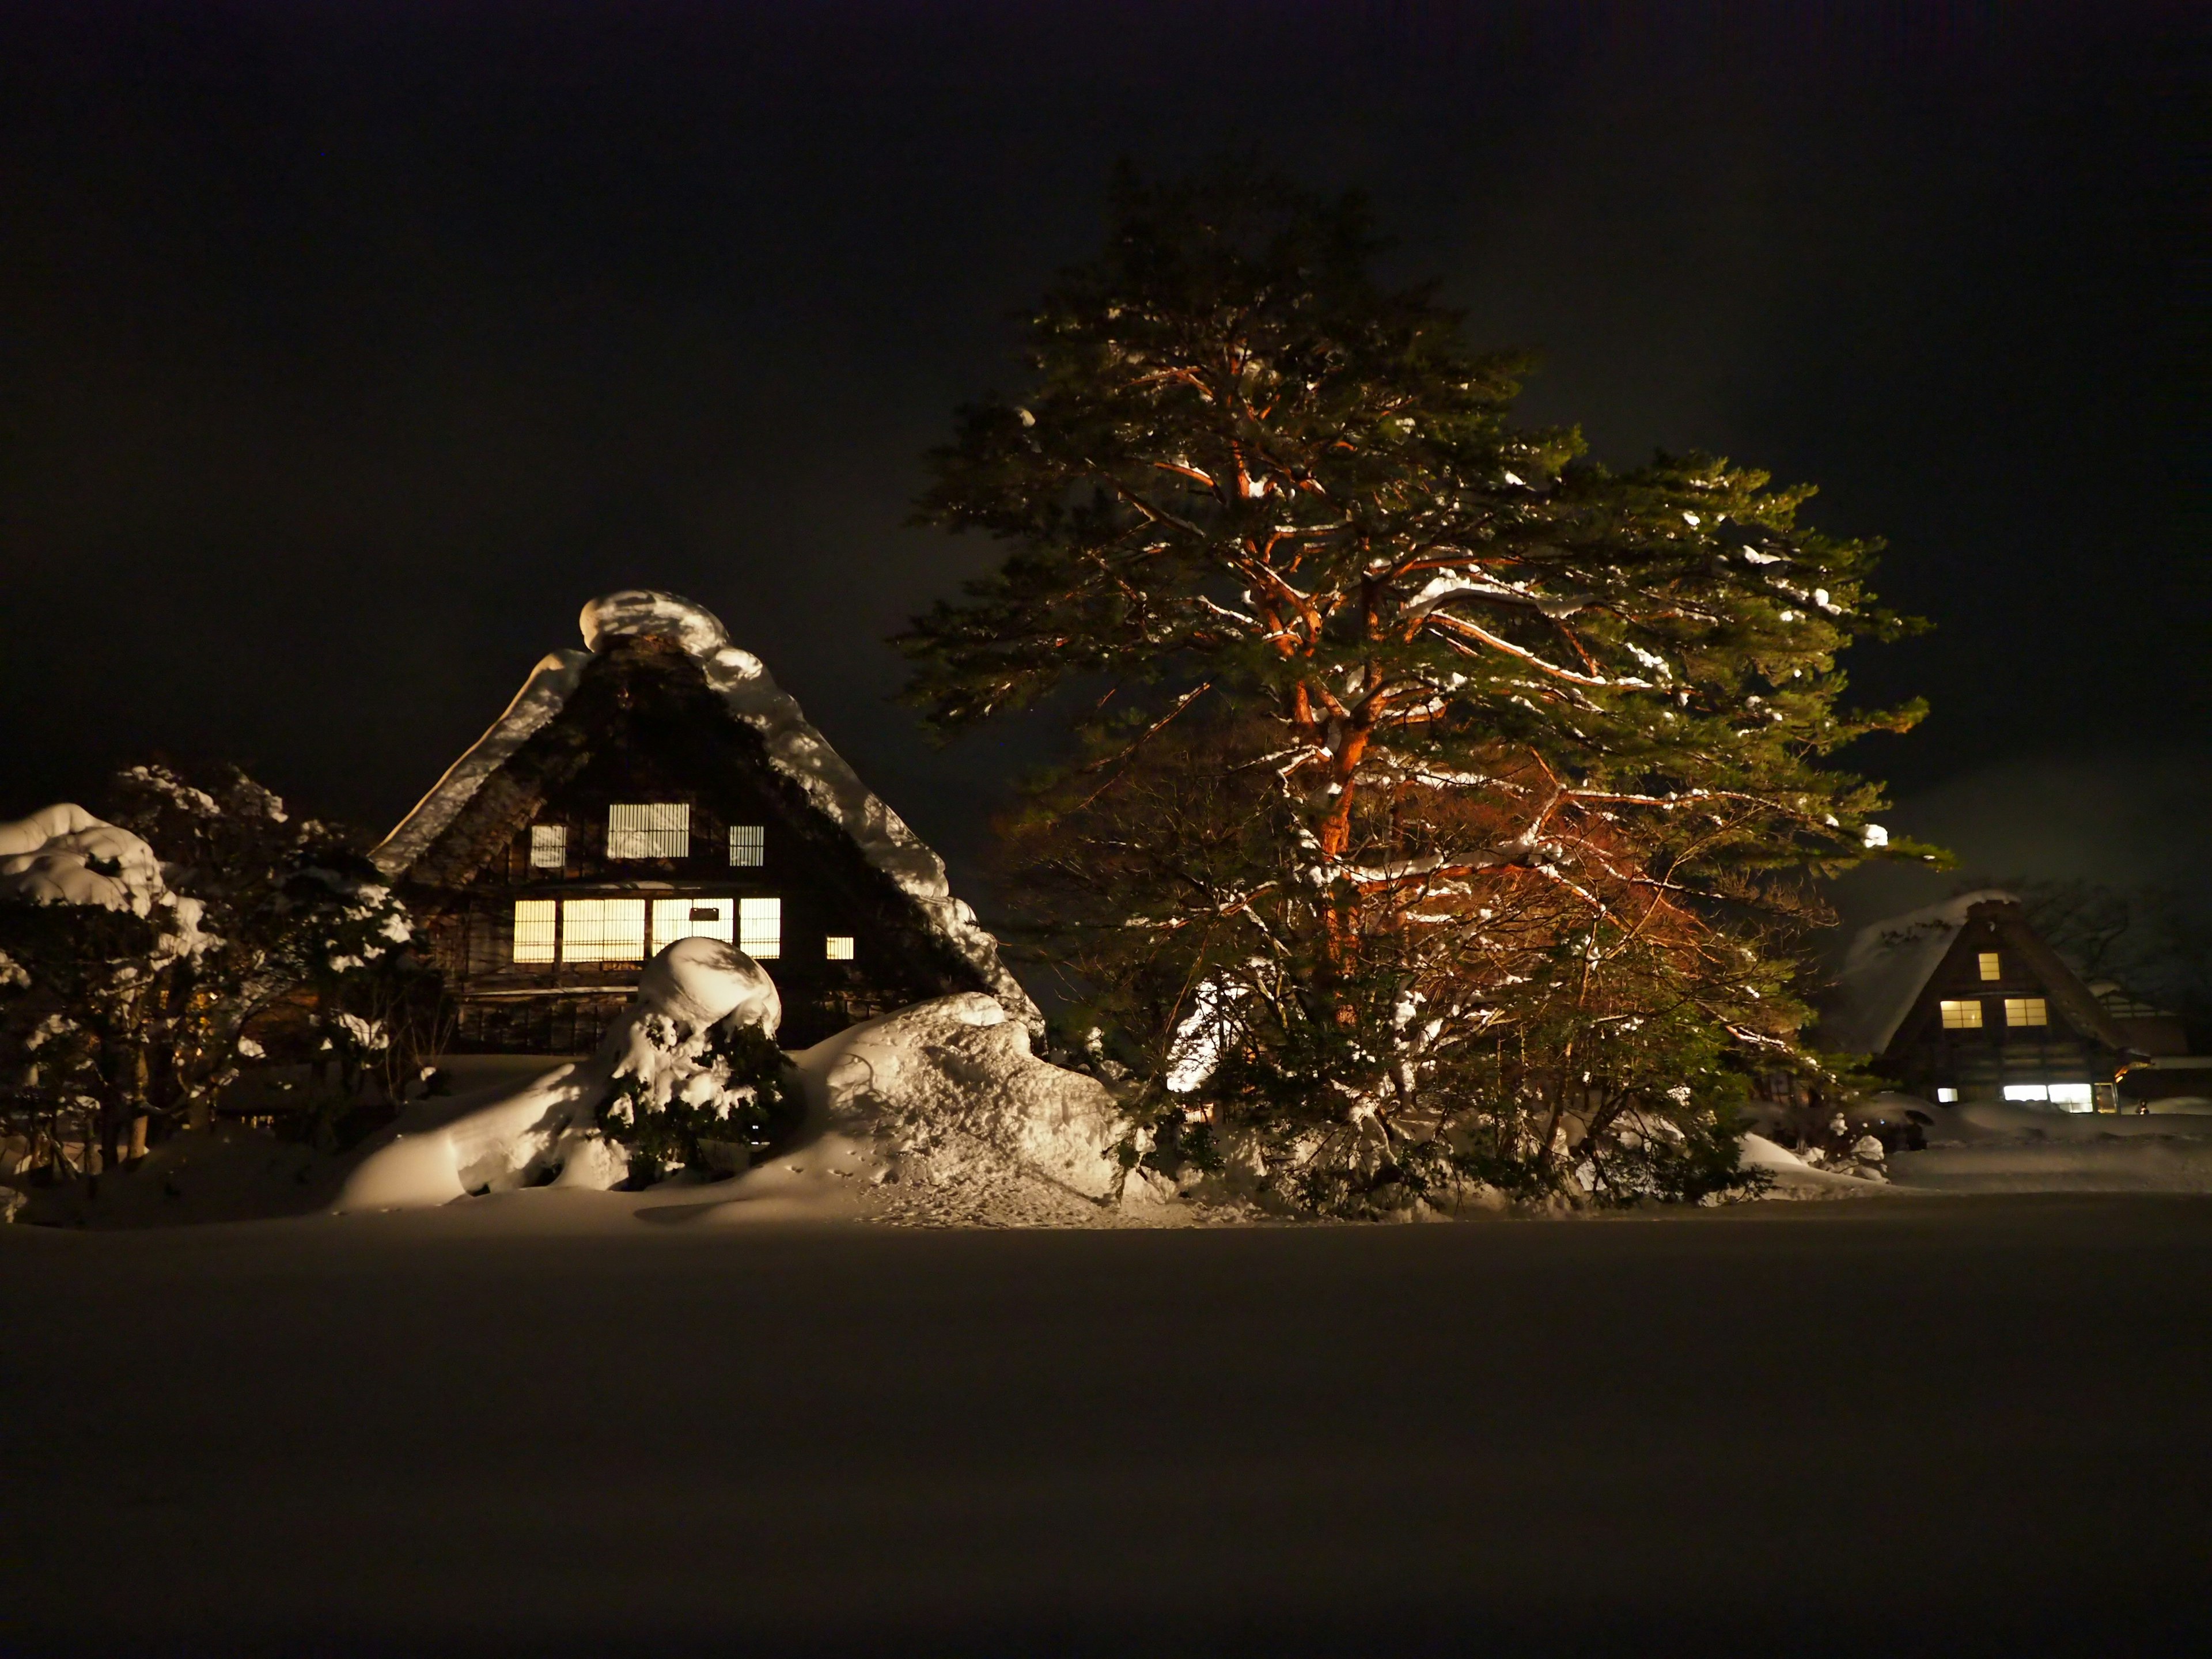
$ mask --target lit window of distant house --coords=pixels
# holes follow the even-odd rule
[[[685,803],[612,804],[609,809],[606,853],[610,859],[682,858],[690,853],[690,806]]]
[[[755,958],[776,958],[781,952],[781,902],[778,897],[756,898],[750,897],[738,900],[738,948]]]
[[[2004,1001],[2006,1024],[2014,1027],[2039,1027],[2049,1024],[2046,1000],[2042,998],[2006,998]]]
[[[1978,1000],[1945,1000],[1939,1004],[1942,1026],[1946,1030],[1970,1030],[1981,1029],[1984,1024],[1982,1006]]]
[[[561,959],[565,963],[593,962],[634,962],[644,960],[647,904],[644,899],[592,898],[564,901],[562,919]]]
[[[1957,1089],[1954,1087],[1939,1087],[1936,1091],[1937,1103],[1955,1103],[1959,1097]]]
[[[656,899],[652,905],[653,945],[656,951],[677,940],[695,936],[734,943],[735,901],[726,897]]]
[[[1984,982],[1996,981],[2002,977],[2001,954],[1995,951],[1978,952],[1978,957],[1979,977]]]
[[[2002,1095],[2005,1101],[2015,1103],[2046,1103],[2049,1098],[2048,1086],[2041,1084],[2025,1085],[2007,1085],[2002,1086]]]
[[[551,900],[520,900],[514,905],[513,958],[515,963],[552,963],[555,959],[556,918],[556,903]]]
[[[850,961],[855,958],[855,939],[854,936],[827,936],[825,943],[825,957],[831,961]]]
[[[2048,1094],[2051,1103],[2063,1106],[2069,1111],[2087,1113],[2094,1110],[2094,1096],[2092,1085],[2086,1084],[2056,1083],[2049,1085]]]
[[[765,864],[765,830],[763,825],[733,824],[729,827],[729,864],[733,866],[760,866]]]
[[[567,827],[562,824],[533,824],[531,828],[530,864],[532,868],[561,869],[566,865]]]

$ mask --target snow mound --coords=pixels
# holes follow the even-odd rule
[[[626,1153],[597,1133],[595,1115],[617,1078],[634,1077],[661,1101],[716,1079],[698,1053],[711,1027],[759,1025],[771,1037],[780,1019],[780,1000],[766,973],[746,954],[722,941],[696,937],[674,942],[647,964],[632,1001],[591,1060],[552,1069],[518,1086],[505,1084],[465,1096],[420,1103],[369,1146],[339,1190],[333,1207],[341,1211],[435,1206],[467,1195],[543,1184],[604,1191],[629,1176]]]
[[[663,1013],[695,1030],[726,1022],[735,1027],[757,1026],[772,1039],[781,1023],[781,1000],[771,978],[750,956],[728,943],[708,938],[690,938],[674,942],[657,954],[641,972],[635,998],[638,1011]]]
[[[842,1133],[869,1133],[891,1147],[899,1179],[944,1186],[1013,1163],[1077,1196],[1097,1203],[1121,1194],[1123,1174],[1114,1152],[1130,1126],[1105,1088],[1095,1079],[1039,1060],[1031,1053],[1030,1030],[990,996],[973,994],[934,1000],[858,1025],[794,1057],[815,1107]]]
[[[1766,1197],[1802,1200],[1867,1196],[1892,1190],[1883,1181],[1817,1168],[1778,1144],[1753,1132],[1741,1137],[1741,1167],[1762,1173],[1767,1177]]]
[[[1115,1151],[1129,1125],[1102,1084],[1035,1057],[1027,1028],[992,997],[973,993],[925,1003],[862,1024],[793,1057],[806,1096],[807,1116],[793,1142],[732,1180],[686,1191],[684,1178],[654,1187],[649,1218],[729,1221],[872,1217],[926,1224],[1114,1225],[1125,1183]],[[648,1097],[701,1102],[719,1080],[704,1041],[714,1029],[756,1025],[772,1035],[781,1012],[769,976],[743,952],[718,940],[678,940],[647,963],[633,1001],[592,1058],[460,1097],[421,1102],[360,1154],[331,1204],[337,1212],[422,1207],[533,1187],[606,1190],[628,1176],[627,1156],[596,1130],[597,1114],[621,1079],[635,1079]],[[1141,1182],[1127,1200],[1160,1210],[1157,1194]]]
[[[98,818],[72,803],[62,803],[46,807],[24,818],[0,823],[0,900],[40,904],[83,905],[147,916],[166,895],[158,859],[149,846],[138,836]]]

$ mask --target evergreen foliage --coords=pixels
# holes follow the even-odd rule
[[[410,950],[415,930],[404,907],[341,827],[288,813],[281,799],[234,767],[203,788],[166,765],[140,765],[118,773],[112,786],[108,820],[144,839],[161,859],[161,900],[145,915],[66,905],[0,904],[0,1085],[10,1121],[51,1161],[69,1123],[88,1171],[128,1150],[131,1122],[143,1118],[156,1135],[172,1126],[207,1124],[220,1094],[256,1060],[277,1058],[337,1067],[341,1093],[350,1096],[368,1076],[395,1103],[437,1034],[439,976]]]
[[[632,1181],[648,1185],[670,1170],[724,1170],[788,1135],[803,1115],[804,1098],[789,1060],[759,1026],[715,1024],[689,1033],[670,1016],[647,1015],[639,1034],[647,1052],[621,1066],[595,1116],[599,1131],[629,1154]]]
[[[1578,432],[1510,422],[1525,358],[1474,353],[1429,289],[1385,290],[1369,272],[1377,246],[1365,210],[1238,170],[1164,187],[1121,176],[1105,251],[1061,279],[1029,318],[1023,394],[963,408],[916,517],[1008,543],[1003,563],[902,635],[916,699],[945,732],[1065,692],[1079,754],[1069,769],[1034,786],[1012,839],[1023,890],[1103,1036],[1150,1082],[1141,1156],[1157,1164],[1248,1155],[1303,1203],[1355,1212],[1474,1179],[1527,1195],[1692,1198],[1735,1179],[1728,1117],[1749,1068],[1802,1066],[1789,933],[1820,912],[1806,881],[1868,856],[1879,790],[1822,762],[1863,732],[1909,727],[1919,708],[1845,714],[1838,650],[1903,629],[1866,591],[1877,544],[1826,538],[1799,521],[1809,489],[1699,453],[1616,473],[1589,459]]]

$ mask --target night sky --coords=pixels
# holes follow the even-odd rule
[[[1096,245],[1113,160],[1173,169],[1249,146],[1312,185],[1367,190],[1396,242],[1391,276],[1438,278],[1480,343],[1540,349],[1529,418],[1578,421],[1609,461],[1696,445],[1821,486],[1816,524],[1891,539],[1883,596],[1939,624],[1926,640],[1855,653],[1863,695],[1933,702],[1923,731],[1854,752],[1903,802],[1892,823],[1954,843],[1969,869],[2193,882],[2212,803],[2212,600],[2203,550],[2203,422],[2194,418],[2184,85],[2200,64],[2185,4],[1267,4],[333,5],[14,6],[0,20],[0,817],[98,791],[106,769],[156,750],[200,763],[234,758],[307,807],[387,828],[489,722],[591,594],[635,584],[683,592],[719,612],[885,797],[967,868],[1001,780],[1037,753],[1034,733],[984,732],[933,752],[892,699],[903,668],[883,636],[994,556],[990,545],[902,527],[925,450],[963,398],[1014,383],[1012,312]]]

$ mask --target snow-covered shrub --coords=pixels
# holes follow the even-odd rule
[[[804,1100],[794,1073],[774,1041],[781,1006],[772,981],[751,958],[728,943],[696,937],[676,942],[657,955],[641,973],[635,1001],[606,1041],[611,1078],[592,1119],[600,1133],[625,1150],[633,1177],[647,1183],[671,1168],[731,1168],[790,1133],[804,1114]]]
[[[668,1015],[655,1013],[639,1020],[634,1045],[593,1115],[599,1131],[627,1152],[633,1178],[648,1183],[669,1169],[727,1170],[788,1133],[803,1113],[803,1099],[787,1060],[758,1026],[713,1025],[689,1032]]]
[[[436,976],[408,950],[415,933],[404,906],[340,828],[289,813],[281,799],[234,767],[205,789],[162,765],[131,767],[114,780],[112,823],[59,805],[0,831],[0,944],[13,966],[0,975],[0,1088],[18,1114],[84,1117],[87,1159],[143,1146],[146,1128],[205,1121],[244,1062],[280,1047],[284,1059],[336,1062],[342,1091],[351,1092],[366,1066],[404,1076],[435,1030]]]

